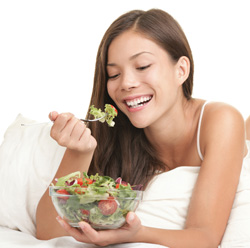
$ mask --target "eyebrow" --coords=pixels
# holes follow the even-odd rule
[[[130,61],[145,53],[153,55],[151,52],[143,51],[141,52],[140,52],[131,56],[129,59]],[[114,63],[108,63],[107,66],[116,66],[116,64]]]

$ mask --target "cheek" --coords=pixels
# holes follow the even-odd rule
[[[165,80],[167,79],[168,73],[166,69],[167,68],[161,65],[161,66],[156,65],[158,66],[153,66],[147,73],[143,74],[144,80],[149,83],[152,84],[156,84],[160,81]]]
[[[115,86],[112,82],[108,82],[107,85],[107,90],[109,95],[112,99],[113,100],[114,100]]]

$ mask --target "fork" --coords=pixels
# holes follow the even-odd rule
[[[32,126],[39,125],[43,125],[47,124],[52,123],[52,121],[50,122],[43,122],[27,123],[21,123],[21,126]],[[98,121],[106,117],[108,115],[107,112],[104,116],[94,119],[79,119],[80,121],[87,122],[93,122]]]

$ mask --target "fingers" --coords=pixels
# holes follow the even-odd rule
[[[74,228],[72,227],[58,216],[56,219],[61,225],[68,233],[70,235],[78,241],[86,243],[90,243],[95,244],[101,246],[106,246],[110,244],[118,243],[123,242],[134,242],[136,239],[136,235],[142,227],[139,219],[134,212],[129,212],[126,218],[127,224],[123,227],[119,229],[113,230],[104,230],[98,231],[92,228],[88,223],[83,221],[79,222],[79,229]]]
[[[82,231],[93,243],[97,243],[99,237],[99,233],[95,230],[87,223],[82,221],[83,222],[79,222],[79,225]]]
[[[91,134],[91,133],[90,129],[86,127],[85,123],[84,123],[81,121],[77,120],[72,128],[72,130],[67,130],[72,133],[71,134],[68,138],[68,146],[70,149],[79,150],[86,152],[89,152],[95,149],[96,145],[96,141]]]
[[[78,241],[81,242],[85,242],[87,241],[86,237],[84,240],[84,237],[82,233],[77,229],[72,227],[65,221],[60,217],[58,216],[56,219],[62,227],[67,233]]]
[[[135,230],[139,229],[141,225],[141,221],[140,220],[134,212],[129,212],[126,217],[126,221],[130,229],[131,227],[134,231]]]
[[[55,111],[51,112],[50,111],[49,118],[51,121],[55,121],[58,115],[59,114]]]
[[[86,127],[85,123],[76,118],[73,114],[69,113],[65,113],[59,114],[56,112],[51,112],[49,118],[54,121],[54,124],[51,129],[51,137],[56,140],[59,145],[69,148],[69,149],[78,151],[83,152],[88,152],[93,151],[96,147],[96,141],[92,135],[91,134],[90,129]]]
[[[73,115],[69,113],[62,113],[64,114],[57,115],[56,119],[54,119],[54,124],[51,129],[51,137],[56,140],[59,144],[63,146],[66,145],[67,139],[66,141],[67,136],[71,134],[71,133],[72,132],[68,133],[70,128],[72,129],[72,120],[71,122],[69,121],[73,119]],[[54,112],[51,113],[51,117],[53,120],[53,114]],[[68,125],[68,129],[67,127]]]
[[[101,236],[97,231],[92,228],[89,224],[83,221],[81,222],[79,222],[80,230],[76,228],[71,227],[70,225],[59,216],[56,218],[60,225],[64,228],[67,233],[75,239],[80,242],[96,244],[97,245],[106,246],[108,243],[105,241],[103,241],[103,238],[100,238]]]
[[[79,225],[85,238],[85,243],[87,239],[89,243],[91,243],[95,244],[99,246],[106,246],[112,243],[112,238],[114,237],[115,233],[114,234],[112,230],[101,231],[97,231],[94,229],[87,223],[83,221],[78,223],[80,224]]]
[[[59,115],[54,123],[55,131],[56,129],[58,137],[61,142],[62,145],[66,145],[69,140],[71,137],[75,139],[77,138],[72,136],[72,133],[75,126],[80,121],[73,115],[69,113],[65,113],[60,115]],[[84,128],[85,130],[85,126],[83,126]],[[83,132],[85,131],[83,130],[82,130]],[[79,136],[78,139],[80,138]]]
[[[129,225],[132,225],[135,220],[136,216],[133,212],[129,212],[126,217],[126,220]]]

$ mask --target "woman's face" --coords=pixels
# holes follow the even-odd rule
[[[144,128],[149,126],[166,114],[176,101],[177,93],[181,89],[178,77],[178,71],[177,64],[170,57],[167,52],[154,42],[133,31],[126,31],[114,39],[110,45],[108,52],[107,72],[109,77],[107,84],[108,93],[119,108],[130,120],[133,125],[139,128]]]

